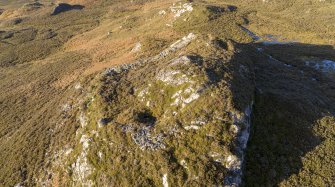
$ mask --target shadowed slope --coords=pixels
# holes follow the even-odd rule
[[[257,93],[254,108],[252,133],[247,154],[245,182],[246,186],[261,185],[282,185],[315,186],[332,185],[335,174],[327,169],[335,166],[330,157],[334,152],[329,143],[333,140],[334,134],[335,94],[335,82],[333,76],[335,72],[322,72],[306,65],[306,59],[317,57],[321,59],[334,59],[334,50],[332,46],[323,46],[303,44],[293,44],[289,45],[276,45],[270,46],[256,45],[257,49],[255,61]],[[327,167],[320,170],[316,165],[321,164]],[[319,163],[311,164],[315,162]]]

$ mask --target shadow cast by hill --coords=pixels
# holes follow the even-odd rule
[[[72,10],[83,10],[81,9],[86,8],[82,5],[72,5],[65,3],[61,3],[57,5],[57,8],[56,6],[52,14],[50,15],[56,15],[61,13],[64,12]]]
[[[279,45],[264,45],[260,43],[256,44],[240,44],[239,48],[251,54],[254,67],[256,88],[254,101],[253,118],[251,134],[248,145],[245,164],[244,186],[277,186],[283,182],[287,182],[293,176],[298,176],[296,180],[299,180],[299,171],[309,169],[304,167],[303,159],[307,154],[314,150],[325,141],[325,136],[322,137],[315,133],[317,126],[317,122],[326,116],[334,116],[335,112],[335,81],[334,76],[335,70],[325,71],[321,68],[317,69],[318,66],[309,66],[305,62],[311,59],[315,61],[329,60],[335,61],[335,49],[331,46],[323,46],[297,43],[293,44]],[[232,87],[235,103],[241,103],[241,92],[243,89],[236,86],[238,84],[233,84]],[[235,82],[241,81],[241,72],[234,71]],[[236,55],[232,60],[240,60],[244,52]],[[334,167],[330,162],[328,167]],[[322,176],[322,170],[318,175]],[[316,180],[311,177],[311,181]]]

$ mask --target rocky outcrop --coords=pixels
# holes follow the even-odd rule
[[[234,46],[233,43],[219,45],[204,36],[197,36],[192,33],[177,41],[157,55],[149,58],[140,60],[133,63],[110,68],[93,79],[92,92],[86,96],[85,105],[77,115],[80,127],[77,131],[78,144],[73,149],[66,162],[72,174],[69,176],[75,185],[87,186],[107,184],[113,185],[128,184],[136,184],[142,173],[156,183],[165,186],[177,184],[193,185],[198,184],[207,184],[233,186],[239,185],[241,180],[245,149],[249,134],[251,106],[253,95],[252,85],[253,81],[251,61],[235,47],[231,47],[228,51],[225,46]],[[206,52],[191,53],[195,44],[205,48]],[[231,97],[239,90],[244,90],[244,99]],[[64,104],[63,109],[66,113],[74,107]],[[114,178],[113,172],[117,173],[120,178]],[[128,178],[132,173],[136,173],[134,177]],[[184,175],[189,177],[183,179],[179,177]],[[162,168],[157,171],[158,164]],[[177,52],[184,55],[176,56]]]
[[[171,186],[178,185],[195,186],[199,185],[238,186],[241,182],[245,151],[250,129],[250,119],[254,90],[253,66],[250,57],[246,54],[248,50],[230,40],[225,40],[206,34],[187,33],[184,37],[174,42],[165,49],[150,57],[138,59],[134,62],[109,68],[94,77],[89,81],[88,88],[78,87],[83,94],[85,89],[91,92],[82,95],[81,105],[73,115],[77,119],[78,127],[76,134],[76,142],[71,149],[71,153],[66,155],[58,172],[51,169],[50,173],[69,171],[66,179],[75,186],[108,186],[155,185]],[[172,9],[178,15],[193,11],[192,3],[186,3]],[[217,14],[232,10],[206,6],[200,10],[213,11]],[[65,104],[62,109],[67,119],[71,117],[70,111],[77,107]],[[137,43],[130,52],[140,56],[142,49],[141,43]]]
[[[116,180],[109,180],[107,176],[110,171],[118,172],[118,176],[127,176],[136,168],[138,173],[146,172],[146,176],[165,186],[181,183],[189,185],[194,184],[206,184],[235,186],[241,183],[244,153],[249,134],[251,106],[253,94],[253,90],[248,88],[253,85],[252,67],[249,60],[237,51],[230,51],[203,37],[198,38],[193,34],[189,34],[155,56],[131,64],[114,67],[101,74],[98,83],[95,99],[86,110],[88,124],[82,131],[83,136],[91,134],[91,142],[86,144],[81,141],[83,150],[76,161],[72,166],[76,184],[83,180],[77,180],[80,172],[83,171],[85,178],[89,178],[90,174],[108,180],[110,184],[121,184],[125,182],[120,178]],[[230,97],[239,89],[244,90],[248,105],[239,104],[239,98]],[[194,44],[200,45],[206,48],[207,53],[191,53]],[[122,169],[129,162],[147,163],[127,170]],[[98,124],[96,120],[105,118],[110,119],[107,126]],[[109,159],[114,160],[114,164],[109,163],[105,160],[103,155],[109,155]],[[162,165],[162,172],[155,172],[155,165]],[[179,175],[186,175],[190,177],[186,180],[180,180]],[[127,183],[132,184],[138,178],[127,179]],[[93,151],[88,151],[88,145],[94,145]],[[122,165],[117,164],[116,160],[123,158]],[[86,165],[94,166],[88,172]],[[155,158],[154,165],[148,164],[153,161],[149,158]],[[247,109],[239,110],[238,105],[242,106]],[[176,52],[185,54],[175,57]],[[88,164],[88,159],[96,164]],[[107,145],[108,149],[99,149]],[[211,57],[216,52],[216,59]],[[229,49],[235,50],[235,46]],[[104,170],[98,169],[104,166]],[[232,74],[228,72],[236,72]]]
[[[174,5],[170,7],[171,12],[174,13],[174,17],[176,18],[181,16],[183,14],[187,12],[192,12],[193,10],[193,8],[192,3],[184,3],[180,2],[178,3],[172,4]]]

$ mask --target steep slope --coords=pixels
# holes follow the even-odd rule
[[[333,169],[334,161],[331,155],[335,152],[332,145],[334,142],[334,115],[335,109],[334,80],[335,70],[331,64],[324,65],[324,61],[333,62],[326,59],[334,59],[334,48],[330,46],[324,46],[300,44],[268,45],[256,44],[261,56],[257,56],[257,61],[255,69],[257,90],[255,98],[254,112],[252,133],[247,154],[245,184],[255,185],[302,186],[332,186],[334,175]],[[313,61],[313,65],[309,65],[308,61]]]

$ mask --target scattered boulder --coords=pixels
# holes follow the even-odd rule
[[[150,127],[144,127],[140,129],[133,133],[132,134],[132,138],[135,144],[137,144],[140,148],[142,150],[153,150],[164,149],[165,147],[165,145],[163,141],[163,135],[164,134],[160,133],[156,135],[151,134],[150,129]]]
[[[59,3],[55,8],[52,14],[50,15],[56,15],[60,13],[72,10],[80,10],[84,8],[84,6],[80,5],[72,5],[65,3]]]

